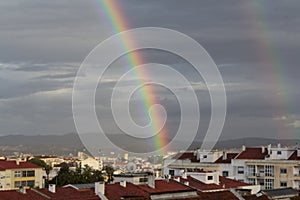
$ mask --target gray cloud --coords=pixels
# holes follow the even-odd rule
[[[283,130],[287,137],[293,137],[298,129],[300,112],[299,105],[300,93],[298,88],[300,68],[298,67],[300,50],[299,1],[293,0],[287,2],[279,0],[259,1],[249,1],[230,0],[225,2],[217,0],[207,1],[192,0],[187,2],[178,0],[153,1],[123,0],[118,2],[130,28],[153,26],[175,29],[189,35],[202,44],[215,61],[223,77],[227,91],[228,101],[228,114],[222,138],[228,138],[248,136],[263,136],[268,137],[279,136]],[[54,133],[61,134],[74,131],[71,108],[71,90],[76,71],[90,50],[113,33],[107,18],[105,18],[100,4],[96,1],[75,0],[71,2],[64,0],[57,1],[17,0],[0,2],[0,106],[2,134],[47,134]],[[141,52],[146,62],[156,62],[170,65],[188,78],[194,84],[200,102],[201,112],[201,125],[205,130],[210,114],[210,106],[209,97],[201,78],[197,76],[185,60],[173,55],[159,51],[146,50]],[[125,71],[124,60],[119,59],[105,77],[108,82],[102,84],[101,91],[97,96],[98,108],[106,114],[109,105],[100,95],[109,95],[117,77]],[[178,122],[177,105],[171,94],[163,90],[156,91],[162,102],[167,105],[172,123]],[[277,120],[282,116],[287,116],[287,120]],[[172,77],[166,76],[165,78],[172,81]]]

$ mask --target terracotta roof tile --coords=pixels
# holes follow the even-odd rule
[[[3,200],[45,200],[46,198],[30,190],[29,191],[28,189],[26,194],[22,194],[19,192],[14,190],[10,190],[8,191],[0,191],[0,199]]]
[[[233,188],[237,188],[243,186],[249,186],[250,184],[239,181],[221,176],[219,176],[219,184],[207,184],[197,179],[190,176],[187,176],[187,179],[182,179],[184,178],[180,177],[180,181],[183,183],[187,181],[189,182],[189,186],[198,190],[199,191],[204,191],[217,190]]]
[[[269,200],[269,198],[265,195],[258,196],[254,195],[247,195],[242,197],[246,200]]]
[[[105,188],[105,196],[110,200],[118,200],[125,197],[128,198],[145,198],[149,197],[148,193],[147,193],[138,187],[138,186],[128,182],[126,183],[126,187],[121,186],[120,183],[110,184],[106,185]]]
[[[195,189],[178,182],[171,179],[169,181],[163,180],[156,180],[155,183],[155,188],[152,188],[146,185],[140,185],[139,188],[150,194],[158,194],[165,193],[182,192],[195,191]]]
[[[243,150],[236,158],[237,159],[263,159],[268,155],[268,151],[267,148],[264,147],[264,153],[262,152],[262,148],[260,147],[247,147],[244,152]]]
[[[222,155],[219,159],[218,159],[214,162],[216,163],[231,163],[231,160],[235,158],[238,154],[239,153],[227,153],[227,158],[225,159],[224,160]]]
[[[31,168],[43,168],[39,166],[29,162],[24,162],[20,161],[18,166],[16,162],[17,161],[8,161],[0,160],[0,170],[13,169]]]
[[[298,157],[297,152],[297,150],[295,150],[292,155],[287,159],[290,160],[300,160],[300,157]]]
[[[191,160],[191,162],[198,162],[200,161],[196,158],[198,157],[194,155],[194,152],[186,152],[182,153],[179,153],[174,156],[173,155],[173,159],[182,160]]]
[[[234,194],[229,191],[219,191],[217,192],[200,192],[198,193],[199,197],[199,200],[238,200],[238,199]]]
[[[50,198],[54,200],[102,200],[95,194],[93,189],[88,189],[83,191],[68,187],[69,188],[58,188],[56,189],[56,193],[52,193],[50,192],[46,189],[35,189],[39,192],[35,192],[34,190],[28,189],[25,194],[23,194],[15,190],[5,191],[1,191],[0,194],[0,199],[3,200],[46,200]],[[47,196],[44,196],[38,193],[41,193]]]

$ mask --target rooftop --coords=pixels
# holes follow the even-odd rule
[[[254,159],[252,160],[258,159],[260,160],[265,159],[265,158],[268,154],[268,149],[265,147],[246,147],[246,149],[239,154],[236,158],[237,159]]]
[[[235,158],[238,154],[239,153],[227,153],[227,158],[225,159],[224,160],[222,155],[219,159],[218,159],[214,162],[216,163],[231,163],[231,160]]]
[[[21,192],[15,190],[5,191],[1,191],[0,194],[0,199],[3,200],[21,200],[19,199],[26,200],[45,200],[49,199],[58,200],[102,200],[95,194],[93,189],[87,189],[83,191],[74,189],[74,188],[69,187],[67,188],[58,188],[56,189],[56,193],[49,192],[48,189],[27,189],[26,194],[20,193]]]
[[[3,171],[7,169],[16,169],[33,168],[43,168],[39,166],[29,162],[20,161],[18,165],[17,162],[18,161],[10,161],[0,160],[0,171]]]
[[[140,188],[150,194],[159,194],[166,193],[183,192],[194,191],[196,190],[192,188],[176,181],[175,181],[171,179],[169,181],[163,180],[156,180],[155,183],[155,188],[152,188],[147,185],[139,185]]]
[[[192,162],[199,162],[199,160],[198,160],[196,155],[194,155],[194,152],[182,152],[184,153],[179,153],[174,156],[173,155],[173,159],[182,160],[190,160]]]
[[[290,160],[300,160],[300,156],[299,158],[298,155],[297,150],[295,150],[292,155],[287,159]]]
[[[126,183],[126,187],[121,186],[120,183],[109,184],[105,186],[105,196],[110,200],[118,200],[125,197],[138,198],[145,198],[149,196],[145,191],[141,190],[138,186],[128,182]]]
[[[220,190],[232,188],[236,188],[244,186],[249,186],[250,184],[239,181],[221,176],[219,176],[219,184],[213,183],[207,184],[191,176],[187,176],[187,178],[185,179],[181,177],[180,178],[180,182],[184,183],[184,182],[188,181],[189,182],[189,186],[198,190],[199,191],[205,191],[216,190]]]

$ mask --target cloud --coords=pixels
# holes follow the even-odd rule
[[[192,0],[188,2],[177,0],[153,1],[125,0],[117,2],[128,23],[128,28],[147,27],[161,27],[174,29],[190,36],[202,45],[216,63],[222,75],[227,92],[228,104],[228,111],[223,138],[250,136],[259,136],[272,137],[282,130],[286,131],[286,137],[296,135],[285,125],[289,122],[289,127],[299,127],[299,120],[290,121],[289,114],[300,115],[300,109],[298,101],[300,94],[298,87],[300,70],[298,66],[299,60],[300,36],[298,23],[300,18],[298,9],[300,2],[296,0],[287,2],[279,0],[269,0],[265,2],[246,2],[231,0],[225,2],[217,0],[206,1]],[[61,134],[74,131],[74,124],[72,119],[71,96],[72,83],[80,64],[88,54],[97,44],[113,34],[110,24],[97,1],[72,0],[72,4],[66,0],[54,1],[17,0],[13,1],[0,1],[0,22],[0,125],[3,133],[20,134]],[[201,77],[196,75],[186,61],[169,53],[159,51],[143,50],[142,54],[145,62],[168,64],[186,76],[196,91],[201,107],[201,125],[207,125],[210,113],[209,95]],[[109,95],[117,77],[127,69],[124,60],[118,63],[104,78],[96,107],[103,111],[108,110],[109,103],[103,102],[103,96]],[[166,105],[173,122],[178,122],[178,106],[170,93],[161,88],[157,89],[158,99]],[[172,83],[173,79],[169,74],[161,77]],[[286,104],[291,107],[292,113],[286,113]],[[211,85],[215,90],[221,85]],[[134,84],[134,81],[128,80],[127,84]],[[259,5],[262,9],[256,9]],[[276,55],[276,61],[272,56]],[[187,89],[184,87],[176,89]]]
[[[300,120],[296,120],[292,123],[289,123],[288,126],[296,128],[300,128]]]

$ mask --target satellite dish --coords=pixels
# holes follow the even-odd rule
[[[135,171],[136,169],[136,164],[132,162],[129,162],[126,166],[126,170],[127,172],[131,172],[131,173]]]

